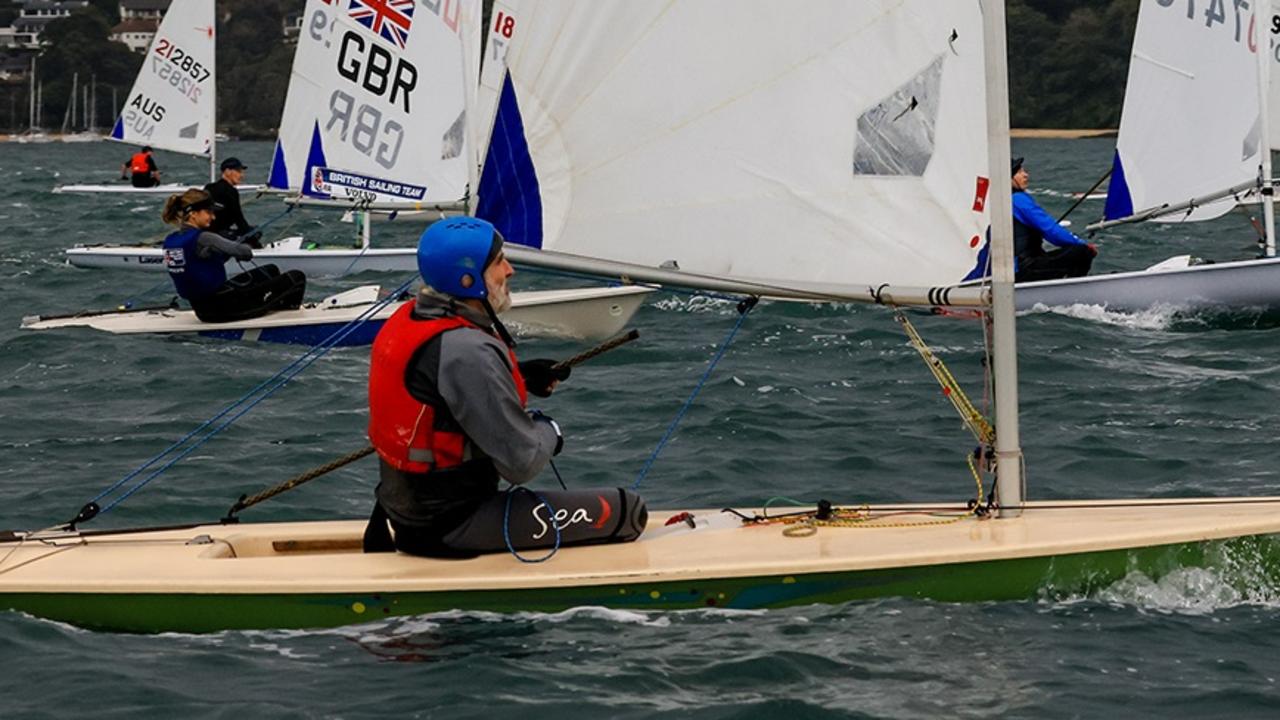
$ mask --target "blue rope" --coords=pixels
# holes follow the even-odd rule
[[[288,205],[284,211],[255,227],[255,229],[261,231],[278,220],[284,217],[294,210],[294,206]]]
[[[127,482],[181,447],[193,437],[242,405],[242,409],[204,435],[182,452],[135,484],[100,510],[99,514],[105,513],[118,505],[210,439],[228,427],[258,404],[273,394],[334,347],[380,310],[396,300],[417,279],[415,275],[390,294],[379,301],[271,377],[257,386],[188,433],[182,438],[126,475],[95,497],[90,502],[95,503],[121,487]],[[256,395],[260,396],[250,401]]]
[[[748,314],[756,303],[756,298],[748,298],[739,305],[739,318],[723,342],[694,389],[676,415],[638,475],[632,486],[632,490],[637,490],[663,449],[673,435],[677,427],[694,402],[716,366],[723,357],[731,343],[742,326]]]
[[[546,498],[535,491],[519,485],[513,485],[508,489],[504,512],[503,529],[504,540],[509,551],[514,557],[524,563],[533,564],[541,563],[550,559],[557,553],[561,546],[561,531],[555,520],[555,510]],[[521,555],[514,547],[510,539],[509,526],[509,519],[512,500],[517,490],[522,490],[531,494],[547,507],[551,524],[555,532],[555,542],[553,548],[544,556],[540,558],[527,558]]]

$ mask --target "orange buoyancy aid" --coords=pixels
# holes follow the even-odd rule
[[[459,465],[469,459],[466,446],[467,438],[460,432],[437,429],[436,424],[437,409],[412,397],[406,387],[405,378],[410,363],[418,349],[442,333],[460,328],[484,329],[458,315],[428,320],[416,320],[411,317],[416,301],[410,300],[402,305],[384,324],[373,342],[368,386],[370,413],[368,435],[379,456],[392,466],[406,473],[423,473]],[[508,348],[513,382],[522,407],[527,403],[527,390],[513,351]]]
[[[152,171],[149,161],[150,156],[149,153],[139,152],[133,155],[130,160],[130,169],[133,174],[148,174]]]

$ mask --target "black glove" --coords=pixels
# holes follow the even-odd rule
[[[537,409],[530,409],[529,414],[532,419],[545,422],[551,426],[555,432],[557,440],[553,452],[553,456],[559,455],[563,448],[564,440],[560,427],[553,419]]]
[[[568,379],[571,372],[571,367],[567,366],[560,368],[554,367],[558,361],[550,359],[533,359],[518,363],[519,370],[525,380],[527,391],[539,397],[550,397],[554,383]]]
[[[260,240],[262,236],[262,231],[255,228],[253,228],[241,236],[240,241],[255,249],[261,249]]]

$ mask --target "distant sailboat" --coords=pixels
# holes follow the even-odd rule
[[[78,132],[68,132],[65,127],[60,140],[67,143],[95,142],[102,140],[103,136],[96,131],[96,75],[91,75],[90,82],[81,86],[81,98],[82,130]],[[78,72],[73,77],[72,94],[73,100],[72,107],[68,109],[74,119],[75,111],[74,100],[78,78]]]
[[[410,43],[393,42],[363,26],[346,8],[315,0],[306,6],[310,29],[299,40],[270,176],[272,188],[347,207],[384,199],[440,204],[456,213],[464,209],[477,162],[466,126],[468,104],[474,101],[478,63],[479,2],[471,0],[441,4],[434,15],[426,8],[417,13]],[[200,333],[224,338],[303,343],[316,342],[371,308],[378,297],[376,285],[347,296],[339,309],[326,300],[298,310],[209,327],[180,310],[89,313],[67,318],[30,318],[22,327],[33,330],[86,326],[114,333]],[[633,316],[651,290],[635,286],[514,293],[509,319],[534,334],[598,337],[615,333]],[[380,264],[387,251],[369,247],[369,226],[366,221],[360,249],[304,249],[301,237],[290,237],[254,252],[254,261],[302,271],[309,275],[345,275],[371,269],[416,271],[416,248],[395,248],[396,266],[384,267]],[[76,265],[164,269],[161,247],[90,246],[69,249],[68,258]],[[368,344],[391,311],[387,309],[369,319],[359,333],[349,336],[349,344]],[[382,92],[374,92],[383,81],[354,69],[361,63],[387,74]]]
[[[31,60],[28,97],[29,101],[29,128],[15,138],[16,142],[23,143],[44,143],[51,142],[52,138],[41,129],[42,85],[38,80],[37,71],[37,59],[33,56]]]
[[[114,141],[208,158],[210,182],[219,175],[214,138],[216,118],[216,33],[215,4],[207,0],[173,0],[144,56],[142,67],[108,138]],[[191,187],[190,183],[168,183],[157,187],[139,188],[121,184],[82,184],[58,186],[54,193],[114,193],[168,195]],[[260,186],[241,185],[241,191],[257,190]]]
[[[1263,563],[1275,559],[1280,497],[1031,502],[1024,498],[1024,462],[1019,440],[1010,188],[1004,3],[952,0],[815,0],[797,5],[760,0],[561,2],[505,0],[493,12],[509,49],[497,117],[506,143],[488,156],[528,181],[509,189],[527,208],[500,216],[510,238],[549,266],[662,276],[675,284],[745,293],[894,304],[929,299],[991,310],[996,426],[975,423],[974,480],[996,476],[997,503],[960,503],[859,508],[744,509],[736,515],[713,508],[658,511],[635,543],[564,548],[547,562],[529,564],[503,553],[456,561],[360,551],[365,520],[210,524],[158,529],[86,531],[76,527],[0,536],[0,606],[93,628],[144,632],[335,626],[444,610],[554,611],[583,605],[641,609],[758,608],[892,596],[957,601],[1032,599],[1044,594],[1090,592],[1138,570],[1156,579],[1181,566],[1202,564],[1216,541],[1239,542]],[[947,274],[923,259],[977,252],[968,232],[991,225],[992,282],[984,288],[913,286]],[[769,494],[770,477],[753,475],[708,466]],[[577,201],[612,197],[606,220],[581,211]],[[675,258],[682,269],[656,270],[646,263]],[[807,161],[808,175],[786,170],[792,156]],[[600,513],[599,522],[620,522],[625,513]]]
[[[1209,10],[1190,18],[1186,4],[1141,0],[1132,50],[1123,111],[1109,185],[1104,220],[1087,226],[1091,232],[1143,220],[1165,223],[1197,222],[1221,217],[1239,204],[1262,202],[1261,258],[1194,264],[1188,255],[1171,258],[1144,270],[1018,285],[1018,306],[1090,304],[1117,310],[1140,310],[1156,306],[1186,309],[1221,309],[1280,308],[1280,258],[1276,258],[1271,159],[1272,137],[1277,134],[1267,113],[1271,52],[1256,52],[1258,26],[1268,43],[1272,25],[1269,8],[1260,16],[1244,2],[1226,6],[1221,16]]]

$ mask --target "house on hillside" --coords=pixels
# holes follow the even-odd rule
[[[135,20],[154,20],[157,24],[169,7],[171,0],[119,0],[119,14],[122,21]]]
[[[296,44],[302,31],[304,16],[303,11],[286,12],[282,20],[282,34],[285,42],[289,44]]]
[[[10,29],[15,42],[20,38],[26,48],[34,49],[40,46],[39,36],[50,22],[70,16],[75,11],[88,7],[88,0],[18,0],[21,7],[18,17],[14,19]]]
[[[121,22],[111,29],[110,38],[114,41],[123,43],[136,53],[144,53],[150,45],[162,18],[170,4],[170,0],[120,0],[119,7]]]

